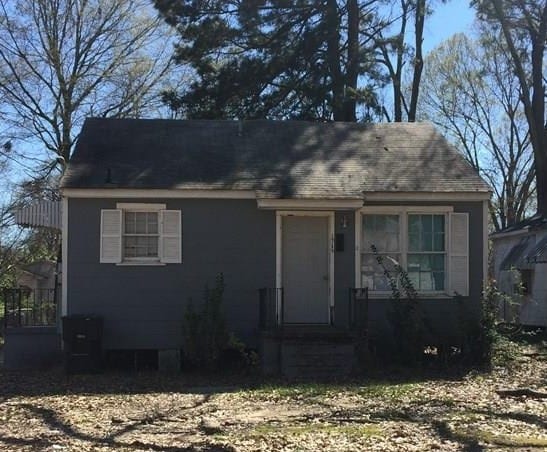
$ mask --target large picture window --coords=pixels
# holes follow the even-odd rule
[[[398,211],[396,207],[379,209],[378,214],[371,209],[363,212],[360,216],[360,287],[368,287],[372,292],[385,293],[391,292],[390,282],[385,274],[384,267],[394,275],[395,265],[400,265],[407,273],[415,289],[421,293],[431,293],[448,292],[467,293],[467,259],[467,214],[455,214],[426,207],[424,212],[420,212],[420,208],[412,209],[403,207]],[[449,236],[452,216],[452,235],[461,239],[449,241]],[[453,241],[453,254],[450,256],[449,245]],[[384,266],[378,264],[379,258]],[[452,269],[450,274],[449,263]]]

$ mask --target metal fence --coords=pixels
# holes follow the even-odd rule
[[[35,326],[51,326],[56,325],[59,290],[51,289],[31,289],[12,288],[8,289],[3,289],[1,293],[4,305],[4,324],[5,328]]]
[[[263,288],[259,290],[259,323],[260,329],[264,330],[276,328],[278,326],[283,324],[283,313],[284,309],[283,302],[283,288]]]

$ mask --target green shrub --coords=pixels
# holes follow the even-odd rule
[[[257,354],[246,349],[245,345],[232,333],[228,332],[223,311],[222,304],[225,287],[223,274],[219,273],[216,278],[215,285],[211,290],[206,286],[200,312],[197,311],[191,300],[187,306],[183,324],[184,340],[184,345],[183,349],[185,366],[196,369],[209,370],[215,370],[220,369],[228,371],[245,370],[256,367],[258,360]]]
[[[216,278],[215,285],[212,290],[206,285],[201,310],[197,311],[190,299],[188,303],[183,323],[184,343],[184,355],[185,363],[191,367],[206,369],[214,369],[219,359],[221,351],[225,348],[228,343],[229,338],[222,309],[222,301],[225,288],[223,273],[219,273]]]
[[[395,362],[407,365],[415,365],[420,363],[423,355],[427,325],[418,299],[418,295],[407,272],[396,262],[393,274],[385,265],[383,256],[379,255],[376,247],[372,244],[371,249],[376,259],[389,283],[391,291],[391,305],[388,315],[388,319],[391,325],[395,341],[395,353],[391,356]]]
[[[518,353],[518,346],[505,335],[500,333],[500,324],[498,319],[499,307],[503,302],[512,302],[509,296],[498,289],[494,281],[489,281],[485,288],[481,301],[480,319],[476,322],[466,310],[461,296],[457,295],[456,298],[460,304],[460,328],[463,336],[462,351],[462,358],[466,363],[488,368],[507,364],[515,358]]]

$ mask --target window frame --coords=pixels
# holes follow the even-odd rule
[[[367,252],[362,250],[362,227],[363,215],[399,215],[400,264],[406,271],[408,268],[408,254],[421,254],[408,251],[408,219],[409,215],[444,215],[445,223],[444,243],[445,247],[443,254],[445,263],[444,290],[424,291],[417,291],[421,297],[440,297],[449,296],[450,280],[450,222],[449,217],[453,210],[453,206],[365,206],[355,212],[355,241],[356,245],[355,262],[355,287],[359,288],[363,286],[362,282],[361,259],[362,254]],[[377,298],[387,298],[392,295],[391,291],[370,290],[370,295]]]
[[[429,212],[425,213],[421,212],[407,212],[403,215],[405,216],[406,228],[404,232],[403,240],[405,240],[405,266],[403,267],[407,273],[410,273],[408,266],[408,259],[409,255],[442,255],[444,258],[444,278],[443,283],[444,289],[440,290],[417,290],[418,293],[423,294],[446,294],[449,286],[449,276],[448,267],[449,253],[448,249],[449,245],[448,235],[449,227],[449,220],[447,212]],[[409,245],[408,222],[410,215],[415,215],[420,216],[424,215],[433,216],[444,216],[444,229],[443,233],[444,239],[444,251],[410,251]]]
[[[117,265],[165,265],[162,262],[162,243],[161,218],[160,211],[166,210],[166,204],[146,203],[117,203],[116,208],[122,211],[121,240],[121,262]],[[157,256],[151,257],[129,257],[125,256],[125,249],[124,238],[126,237],[125,228],[125,214],[128,212],[143,213],[155,213],[157,216],[158,231],[157,235],[158,241],[158,252]],[[137,236],[133,234],[129,234],[132,236]]]

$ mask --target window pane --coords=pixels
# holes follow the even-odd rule
[[[140,236],[125,236],[124,239],[124,257],[158,257],[158,237]]]
[[[125,225],[124,229],[126,233],[132,234],[136,232],[136,227],[135,212],[125,212],[124,217],[125,222],[124,220]]]
[[[433,244],[432,251],[445,251],[445,215],[433,215]]]
[[[362,283],[363,287],[367,287],[371,290],[384,291],[390,291],[391,289],[388,279],[384,273],[384,269],[378,264],[376,256],[370,253],[361,255],[361,263]],[[389,272],[391,272],[392,276],[395,276],[395,266],[399,261],[399,255],[382,255],[384,265]]]
[[[412,252],[445,251],[445,219],[444,215],[408,215],[408,249]]]
[[[363,251],[370,252],[373,244],[379,252],[399,252],[399,219],[398,215],[363,215],[362,241],[363,247]]]
[[[433,224],[432,215],[420,215],[420,219],[423,232],[426,234],[431,234],[433,231]]]
[[[147,233],[152,234],[157,234],[158,232],[158,215],[156,212],[152,212],[147,214]]]
[[[445,229],[445,220],[444,215],[434,215],[433,218],[433,229],[435,233],[443,233],[444,235]]]
[[[433,251],[444,251],[445,247],[445,238],[444,233],[435,233],[433,239],[434,239],[433,246]]]
[[[137,212],[135,213],[136,217],[136,233],[141,234],[146,234],[147,232],[146,228],[147,218],[147,213],[143,212]]]
[[[444,290],[445,270],[445,258],[444,254],[408,254],[408,274],[416,290],[428,291],[429,290]]]

